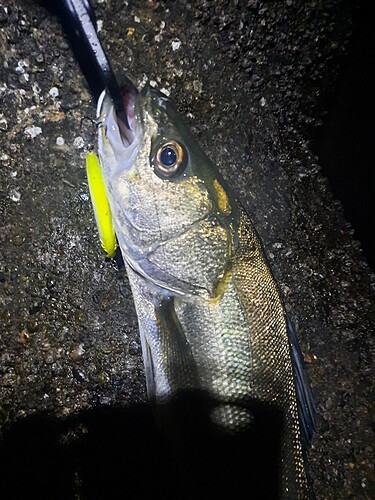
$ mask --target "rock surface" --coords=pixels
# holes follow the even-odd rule
[[[100,0],[96,5],[101,37],[117,73],[124,72],[139,85],[148,80],[169,93],[182,115],[252,216],[265,248],[305,356],[317,404],[318,428],[309,457],[315,493],[318,499],[373,498],[375,493],[372,471],[374,414],[371,408],[374,304],[374,279],[338,202],[333,197],[311,149],[311,134],[324,117],[323,100],[333,85],[350,36],[353,3],[342,0],[324,2],[289,0],[277,2],[222,0],[136,1]],[[11,477],[37,477],[32,450],[52,441],[44,448],[51,458],[50,470],[61,465],[54,451],[81,441],[86,432],[85,415],[98,413],[95,421],[111,428],[103,408],[136,408],[146,401],[144,376],[134,307],[126,275],[101,254],[84,171],[85,150],[96,143],[95,112],[87,87],[58,22],[40,4],[19,0],[9,0],[0,4],[0,262],[0,421],[5,439],[3,460]],[[71,472],[75,479],[70,486],[58,475],[64,493],[49,498],[77,498],[82,482],[73,461]],[[140,429],[149,422],[132,416],[123,421],[137,429],[144,446],[147,440]],[[31,443],[29,429],[41,438]],[[73,417],[75,424],[58,427]]]

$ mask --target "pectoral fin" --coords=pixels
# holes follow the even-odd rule
[[[155,309],[155,313],[159,331],[161,351],[163,360],[163,369],[166,374],[172,392],[175,393],[180,390],[193,389],[199,388],[199,382],[196,364],[191,349],[175,311],[174,304],[174,299],[165,297]]]

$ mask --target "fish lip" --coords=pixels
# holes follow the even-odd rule
[[[136,114],[135,109],[137,98],[135,87],[128,90],[131,92],[131,97],[128,102],[124,102],[125,111],[129,121],[130,129],[127,129],[125,124],[118,118],[111,99],[108,93],[104,90],[98,99],[96,112],[99,138],[99,153],[107,167],[105,168],[107,175],[111,176],[122,172],[129,171],[132,167],[139,149],[142,135],[142,127],[139,118]]]
[[[131,145],[135,139],[135,131],[136,125],[135,115],[136,101],[138,92],[133,84],[128,82],[120,88],[123,100],[124,108],[129,127],[127,125],[117,114],[115,110],[111,99],[108,93],[104,90],[99,97],[97,104],[96,114],[99,126],[101,125],[106,126],[106,122],[111,121],[112,128],[114,124],[116,124],[124,146],[126,147]]]

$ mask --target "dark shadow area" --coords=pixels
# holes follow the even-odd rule
[[[353,9],[353,32],[351,42],[348,48],[348,55],[343,62],[336,89],[333,94],[328,93],[326,106],[328,113],[323,126],[318,130],[315,138],[314,151],[319,157],[319,162],[323,169],[323,174],[328,177],[335,197],[342,201],[346,218],[350,221],[355,230],[355,238],[361,241],[366,258],[375,271],[375,225],[373,221],[375,213],[374,205],[375,193],[375,174],[373,150],[375,105],[374,91],[375,87],[375,59],[374,55],[375,33],[372,24],[375,14],[375,3],[368,1],[357,1]]]
[[[66,420],[52,419],[45,415],[36,415],[22,420],[10,426],[5,432],[0,451],[1,471],[0,497],[4,500],[32,498],[45,499],[132,499],[160,497],[164,499],[211,498],[243,498],[244,493],[258,499],[272,499],[278,497],[278,484],[281,426],[280,413],[271,407],[257,404],[250,404],[254,419],[249,429],[235,436],[225,435],[211,427],[208,415],[214,403],[199,395],[185,395],[170,405],[164,406],[162,414],[165,431],[161,431],[155,423],[154,414],[150,406],[144,405],[125,409],[101,408],[81,413]],[[172,427],[167,422],[175,422]]]

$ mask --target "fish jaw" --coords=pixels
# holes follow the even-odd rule
[[[99,98],[97,106],[99,157],[106,160],[101,162],[108,186],[113,178],[131,170],[138,152],[142,131],[140,126],[135,116],[135,95],[130,95],[130,91],[123,94],[125,112],[126,112],[130,128],[131,129],[127,129],[124,123],[118,118],[110,97],[104,90]],[[111,138],[108,138],[109,134]]]

